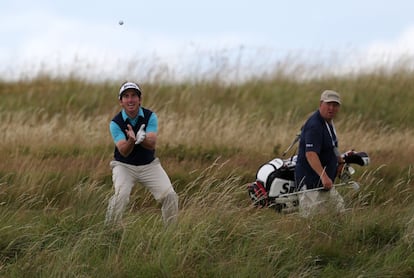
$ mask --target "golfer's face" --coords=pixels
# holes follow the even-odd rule
[[[128,90],[123,94],[121,99],[120,102],[121,105],[125,110],[128,114],[135,114],[138,110],[140,106],[141,102],[141,99],[134,90]]]
[[[331,120],[335,117],[339,110],[340,106],[337,102],[321,102],[320,105],[320,112],[322,117],[326,120]]]

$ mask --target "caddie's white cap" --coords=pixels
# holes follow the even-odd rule
[[[341,100],[340,96],[336,91],[330,90],[325,90],[321,95],[320,101],[327,102],[335,102],[339,104],[341,104]]]
[[[142,92],[141,89],[136,83],[132,82],[126,82],[122,84],[119,91],[119,95],[118,96],[120,100],[122,96],[122,95],[126,90],[131,89],[136,90],[139,97],[140,97]]]

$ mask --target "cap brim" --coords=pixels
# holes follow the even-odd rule
[[[341,102],[335,99],[330,99],[326,100],[320,100],[326,103],[334,102],[340,104],[341,104]]]
[[[141,91],[135,88],[126,88],[126,89],[119,93],[119,98],[121,98],[126,91],[130,90],[134,90],[138,95],[139,96],[141,96]]]

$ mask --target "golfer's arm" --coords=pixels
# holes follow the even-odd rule
[[[120,152],[122,156],[127,157],[132,151],[135,145],[135,144],[134,140],[129,139],[127,140],[121,140],[116,143],[116,146],[119,152]]]
[[[146,133],[146,136],[144,140],[140,145],[145,148],[150,150],[154,150],[156,145],[157,138],[157,134],[153,132],[150,132]]]
[[[320,161],[319,157],[317,153],[312,151],[308,151],[307,153],[306,151],[306,157],[308,162],[314,171],[321,177],[323,176],[321,175],[326,175],[326,173]]]

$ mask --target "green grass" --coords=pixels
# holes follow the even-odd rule
[[[61,80],[42,75],[35,79],[0,83],[0,118],[2,159],[0,165],[0,277],[412,277],[414,273],[413,136],[414,114],[412,108],[414,93],[414,76],[410,71],[402,69],[387,73],[381,69],[357,76],[325,77],[299,81],[280,71],[265,79],[250,80],[241,84],[226,85],[216,80],[174,84],[163,82],[142,83],[145,106],[158,113],[160,124],[157,152],[180,197],[180,212],[178,224],[167,228],[163,226],[159,204],[140,186],[134,188],[122,226],[110,230],[103,225],[108,198],[112,193],[112,181],[109,166],[113,150],[108,128],[109,121],[119,108],[117,100],[118,82],[89,83],[74,79]],[[355,179],[362,185],[358,192],[341,187],[348,210],[344,215],[318,215],[311,219],[303,219],[294,214],[278,214],[273,209],[253,209],[245,185],[254,180],[258,167],[282,153],[293,140],[307,116],[317,108],[320,92],[328,88],[340,91],[345,101],[336,122],[342,152],[351,149],[368,152],[373,163],[366,167],[356,167]]]

